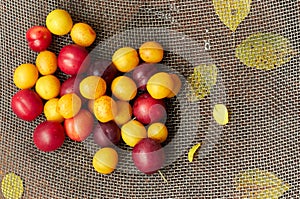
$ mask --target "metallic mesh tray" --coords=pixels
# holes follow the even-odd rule
[[[23,198],[147,198],[241,198],[239,191],[235,189],[234,178],[240,171],[257,168],[270,171],[289,184],[291,188],[280,198],[300,198],[300,138],[299,134],[300,126],[300,76],[299,53],[288,63],[269,72],[247,67],[237,60],[234,55],[235,46],[250,35],[257,32],[270,32],[280,34],[288,38],[295,49],[299,51],[300,1],[254,0],[251,4],[251,12],[234,34],[218,19],[211,0],[199,0],[185,1],[181,0],[133,1],[128,0],[122,1],[117,0],[105,1],[75,0],[71,1],[53,0],[46,1],[18,0],[1,0],[0,5],[1,27],[0,31],[1,53],[1,95],[0,110],[1,114],[0,147],[0,182],[7,172],[14,172],[23,179],[25,189]],[[212,91],[211,95],[202,100],[195,102],[188,101],[185,95],[187,88],[175,99],[168,102],[169,112],[167,124],[171,129],[171,137],[167,145],[167,149],[170,159],[161,171],[169,183],[164,182],[159,174],[145,175],[136,171],[129,159],[130,152],[126,147],[122,148],[123,158],[118,168],[112,175],[99,175],[93,169],[91,161],[96,148],[90,139],[82,143],[75,143],[69,140],[56,152],[47,154],[37,151],[32,141],[32,133],[36,125],[45,119],[43,115],[32,122],[21,121],[13,114],[10,105],[11,96],[18,90],[13,83],[12,77],[14,69],[22,63],[34,63],[36,54],[29,50],[25,38],[25,31],[33,25],[45,25],[45,19],[50,10],[61,8],[70,12],[74,22],[87,22],[97,31],[97,41],[89,48],[94,55],[109,58],[114,49],[127,45],[136,47],[143,41],[151,39],[161,42],[167,50],[163,63],[167,68],[179,74],[184,81],[193,71],[193,67],[205,63],[214,63],[218,67],[219,75],[217,87]],[[230,111],[230,123],[224,127],[217,126],[213,121],[211,111],[214,103],[226,103]],[[70,36],[56,37],[49,49],[57,53],[65,45],[71,43]],[[187,153],[191,146],[199,142],[205,143],[196,155],[192,164],[187,161]],[[67,77],[58,72],[61,81]]]

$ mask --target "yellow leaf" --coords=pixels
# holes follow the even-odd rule
[[[1,186],[2,192],[4,197],[8,199],[20,199],[22,196],[24,190],[23,186],[23,182],[21,178],[15,174],[14,173],[10,173],[6,175],[2,181]]]
[[[245,65],[250,67],[254,67],[258,69],[267,70],[273,69],[282,65],[290,61],[294,53],[289,40],[286,38],[278,34],[266,33],[256,33],[251,35],[246,39],[239,44],[236,49],[236,57]]]
[[[218,73],[218,70],[215,64],[202,64],[194,68],[193,74],[190,75],[187,80],[188,80],[190,87],[190,91],[188,94],[188,96],[191,101],[195,101],[199,99],[203,99],[205,97],[210,94],[212,87],[216,85]]]
[[[258,169],[253,169],[255,170],[248,170],[240,172],[236,177],[235,181],[237,190],[241,191],[242,195],[242,198],[253,199],[277,199],[281,196],[289,189],[289,185],[286,183],[282,182],[282,180],[277,177],[272,173],[267,171],[263,171]]]
[[[213,112],[213,116],[216,122],[221,125],[226,125],[228,122],[228,111],[225,105],[221,104],[216,104],[214,107]]]
[[[241,22],[246,18],[250,11],[251,4],[251,0],[213,0],[214,8],[219,18],[231,31],[235,31]]]
[[[263,190],[257,193],[253,199],[277,199],[285,193],[283,192],[286,192],[289,188],[290,187],[286,184],[282,184],[284,185],[279,185],[279,186]]]
[[[191,161],[192,163],[193,159],[195,153],[201,145],[201,143],[199,143],[195,145],[189,150],[188,155],[188,159],[190,163]]]

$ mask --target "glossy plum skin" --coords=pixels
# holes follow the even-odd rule
[[[60,51],[58,55],[58,66],[61,71],[67,74],[72,75],[76,75],[82,73],[86,71],[90,63],[90,59],[88,53],[88,52],[85,48],[75,44],[71,44],[63,47]]]
[[[112,61],[107,60],[103,59],[100,59],[96,60],[92,63],[87,71],[88,75],[92,75],[102,77],[105,81],[107,85],[107,88],[110,88],[110,86],[115,77],[119,76],[122,73],[120,73],[112,62]]]
[[[42,26],[34,26],[27,30],[26,35],[26,39],[30,48],[31,49],[36,52],[40,52],[46,50],[50,45],[52,41],[52,35],[51,33],[46,27]]]
[[[79,89],[79,85],[81,81],[83,78],[83,77],[78,75],[76,76],[72,76],[67,79],[61,84],[60,95],[61,96],[65,95],[63,94],[72,93],[76,93],[77,95],[82,97],[83,98],[80,93]]]
[[[63,126],[58,122],[57,122],[46,121],[39,124],[34,131],[33,135],[33,139],[34,143],[39,150],[46,152],[50,152],[55,150],[61,147],[64,142],[65,138],[65,132]]]
[[[118,125],[113,121],[110,121],[105,123],[99,122],[98,123],[94,128],[93,133],[94,142],[98,145],[102,147],[106,147],[116,145],[120,142],[121,136],[121,131]]]
[[[70,139],[74,141],[81,142],[85,140],[91,133],[93,129],[94,121],[94,119],[92,115],[89,111],[85,109],[81,109],[78,114],[77,113],[74,117],[67,119],[65,119],[64,123],[64,127],[67,135]]]
[[[76,76],[72,76],[65,80],[61,85],[60,92],[60,96],[62,96],[69,93],[74,93],[80,97],[83,103],[87,101],[87,99],[82,96],[79,90],[79,85],[83,77],[78,75]]]
[[[136,98],[133,105],[133,114],[137,119],[139,121],[143,123],[144,124],[148,124],[161,121],[166,118],[166,106],[163,100],[161,99],[155,99],[151,97],[149,93],[144,93]]]
[[[32,90],[28,89],[24,89],[19,91],[12,97],[11,104],[11,106],[14,113],[21,119],[27,121],[31,121],[38,117],[42,112],[43,110],[43,102],[42,100],[37,93]]]
[[[132,154],[132,158],[134,163],[137,168],[137,169],[146,174],[150,174],[154,173],[158,170],[164,165],[165,159],[165,153],[163,149],[159,143],[152,139],[148,138],[144,138],[133,147]]]
[[[147,82],[150,78],[153,75],[158,72],[158,69],[156,65],[155,64],[143,63],[138,66],[133,70],[132,75],[133,80],[136,82],[137,86],[138,89],[144,91],[146,90],[146,86]]]
[[[78,94],[79,92],[79,83],[75,84],[76,76],[72,76],[70,77],[64,81],[61,85],[60,94],[60,96],[62,96],[68,93],[74,93]]]

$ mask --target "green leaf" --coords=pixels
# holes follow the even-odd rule
[[[247,66],[252,67],[259,69],[268,70],[273,69],[282,65],[290,61],[294,53],[289,40],[282,36],[277,34],[265,33],[258,33],[250,36],[239,44],[236,49],[236,56],[241,62]]]
[[[248,170],[240,172],[236,177],[235,181],[236,185],[236,189],[240,191],[243,195],[243,198],[260,199],[277,199],[281,196],[289,189],[289,185],[277,177],[272,173],[267,171],[264,171],[257,169],[253,170]]]
[[[202,64],[194,68],[193,74],[190,75],[187,79],[189,83],[190,87],[190,91],[188,94],[189,99],[193,101],[194,101],[205,98],[206,96],[210,94],[210,91],[215,84],[216,86],[218,72],[217,67],[213,64]]]
[[[241,22],[246,18],[250,11],[251,4],[251,0],[213,0],[214,10],[215,8],[216,13],[219,17],[219,18],[231,31],[235,31]]]

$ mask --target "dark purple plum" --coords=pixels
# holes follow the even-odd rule
[[[76,76],[72,76],[65,80],[61,85],[60,92],[60,96],[64,96],[62,95],[69,93],[74,93],[76,94],[81,98],[82,102],[86,102],[88,100],[82,96],[79,90],[79,85],[83,77],[78,75]]]
[[[146,174],[150,174],[154,173],[158,170],[164,165],[165,159],[165,153],[162,147],[159,143],[154,140],[150,138],[144,138],[133,147],[132,154],[132,158],[134,163],[137,168],[137,169]]]
[[[90,66],[87,72],[89,76],[90,75],[93,75],[102,77],[106,82],[108,88],[109,88],[114,78],[120,75],[120,73],[112,62],[112,61],[101,59],[94,61]]]
[[[133,70],[132,75],[133,80],[136,82],[137,86],[138,89],[144,91],[146,90],[146,86],[147,82],[151,76],[158,72],[158,69],[156,65],[155,64],[143,63],[142,63]]]
[[[98,145],[102,147],[106,147],[118,144],[121,138],[121,131],[118,125],[113,121],[111,121],[104,123],[98,122],[94,128],[93,130],[93,134],[94,142]]]
[[[62,95],[69,93],[74,93],[78,94],[80,93],[79,90],[79,83],[80,81],[75,79],[78,77],[74,76],[71,76],[62,83],[60,91],[60,96],[64,96]]]

